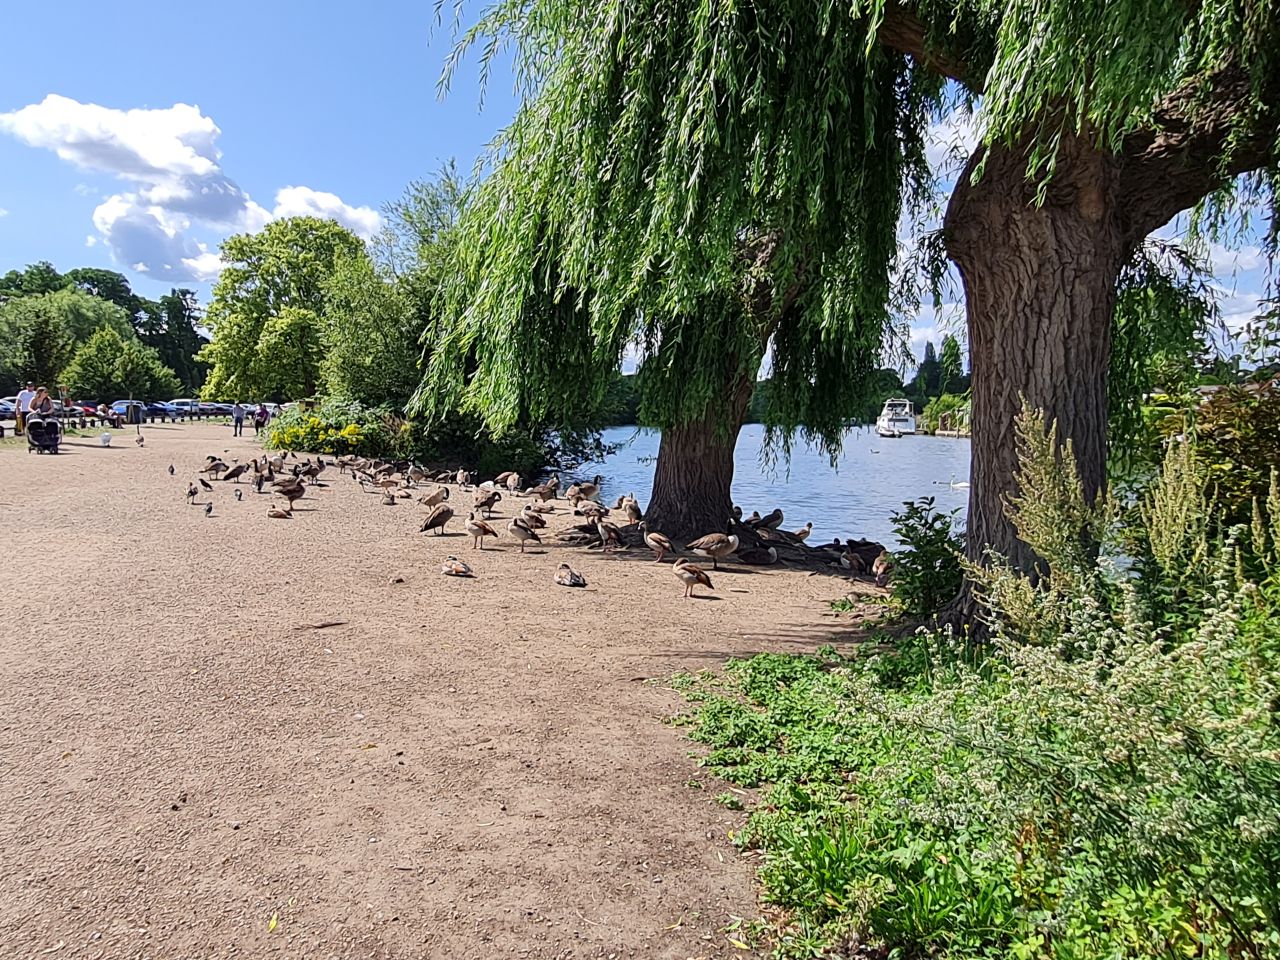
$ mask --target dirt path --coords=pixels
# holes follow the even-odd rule
[[[5,566],[0,647],[0,956],[68,958],[287,957],[295,958],[740,957],[720,931],[730,917],[755,911],[753,873],[725,837],[741,820],[684,783],[698,773],[678,732],[660,721],[678,706],[671,692],[639,680],[719,664],[728,653],[813,647],[829,638],[825,604],[841,587],[826,578],[775,569],[720,574],[714,600],[689,602],[667,567],[556,546],[522,558],[505,536],[496,549],[473,554],[466,537],[436,538],[417,532],[424,508],[411,502],[388,508],[343,477],[301,502],[292,522],[267,519],[267,497],[216,483],[214,516],[183,502],[183,491],[208,452],[253,457],[253,440],[233,440],[226,426],[148,427],[145,450],[121,434],[110,450],[75,441],[56,459],[0,448],[0,506]],[[437,564],[448,552],[467,556],[477,571],[472,582],[440,577]],[[554,587],[551,572],[566,557],[591,583],[585,591]],[[49,577],[14,577],[15,557]]]

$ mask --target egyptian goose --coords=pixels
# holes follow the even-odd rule
[[[559,585],[569,587],[587,587],[587,582],[584,576],[575,570],[567,563],[561,563],[553,576],[553,581]]]
[[[467,563],[453,556],[448,556],[441,566],[441,573],[446,576],[467,578],[472,576],[472,570]]]
[[[507,528],[509,533],[520,543],[520,551],[523,555],[525,543],[529,541],[540,544],[541,540],[537,533],[521,518],[517,517],[510,521]]]
[[[644,541],[657,555],[654,563],[661,562],[667,552],[675,552],[673,544],[666,536],[658,532],[650,531],[645,521],[640,521],[639,528],[644,537]]]
[[[469,516],[466,528],[467,534],[473,538],[473,548],[483,549],[483,540],[486,536],[497,538],[499,533],[486,521],[476,517],[473,511]]]
[[[693,590],[696,585],[701,584],[713,590],[712,582],[704,569],[692,563],[686,558],[681,558],[674,563],[672,569],[673,574],[685,584],[685,590],[683,596],[689,598],[694,596]]]

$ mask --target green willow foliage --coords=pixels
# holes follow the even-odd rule
[[[898,219],[933,200],[923,141],[927,125],[957,96],[944,75],[957,75],[988,142],[1029,142],[1028,174],[1043,181],[1052,175],[1060,137],[1082,131],[1110,146],[1149,120],[1160,97],[1228,66],[1244,71],[1260,102],[1276,68],[1277,9],[1267,0],[1214,0],[1193,6],[1143,0],[924,0],[909,7],[924,25],[926,57],[908,58],[880,33],[904,8],[887,0],[773,0],[752,4],[663,0],[498,0],[464,36],[450,69],[471,48],[480,46],[485,70],[501,48],[511,46],[524,105],[495,147],[490,175],[476,188],[460,224],[458,275],[445,287],[435,352],[413,405],[436,413],[460,402],[500,427],[524,416],[570,418],[598,401],[627,344],[636,342],[654,369],[646,385],[646,407],[671,423],[702,416],[707,400],[725,394],[725,377],[752,371],[768,346],[775,385],[768,420],[785,431],[807,427],[831,443],[857,403],[864,378],[878,358],[894,305],[910,302],[913,278],[896,275]],[[1252,187],[1267,195],[1269,174],[1259,174]]]

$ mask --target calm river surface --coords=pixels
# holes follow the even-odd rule
[[[764,428],[758,424],[744,425],[737,443],[733,499],[748,514],[757,509],[763,514],[779,506],[785,512],[784,529],[797,529],[810,519],[815,524],[810,543],[829,541],[834,537],[864,537],[897,547],[889,515],[902,508],[903,502],[932,495],[939,510],[960,510],[958,517],[964,518],[969,490],[952,488],[949,480],[966,481],[969,473],[969,440],[922,436],[882,440],[870,429],[855,429],[846,435],[843,451],[834,469],[824,454],[798,444],[790,461],[768,465],[762,458]],[[658,431],[616,426],[603,432],[606,443],[620,445],[619,451],[598,464],[584,464],[574,475],[588,477],[599,472],[604,478],[600,499],[609,504],[617,495],[634,491],[643,506],[648,501],[660,436]]]

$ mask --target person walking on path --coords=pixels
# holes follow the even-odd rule
[[[30,400],[28,410],[29,414],[40,416],[46,416],[52,413],[54,409],[53,402],[45,386],[39,386],[36,390],[34,397]]]
[[[30,409],[31,402],[36,397],[36,392],[32,382],[27,382],[25,388],[18,393],[15,414],[15,435],[23,435],[26,419]]]
[[[265,405],[260,402],[255,411],[253,420],[255,429],[255,437],[259,434],[261,430],[266,424],[269,418],[269,413]]]
[[[237,401],[233,406],[232,410],[233,426],[233,436],[242,436],[245,417],[245,409],[242,404]]]

